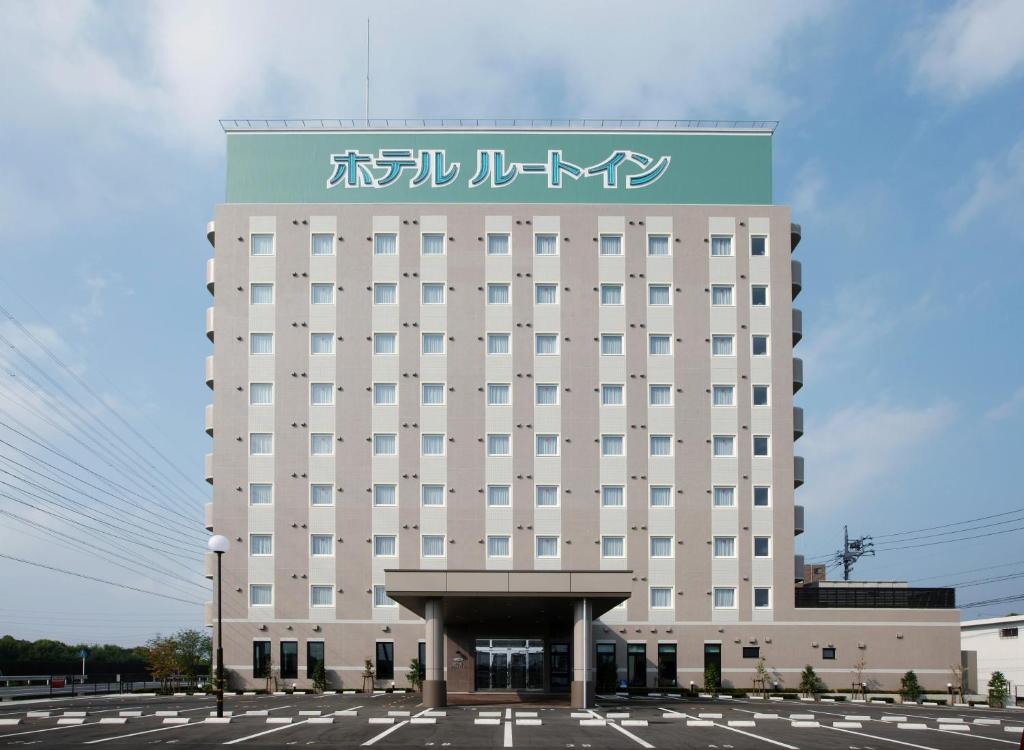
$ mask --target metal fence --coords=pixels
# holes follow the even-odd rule
[[[926,609],[955,609],[955,588],[875,587],[822,587],[813,585],[795,588],[795,607],[800,608],[903,608]]]
[[[197,681],[180,678],[164,681],[154,680],[151,675],[139,674],[99,674],[91,675],[50,674],[46,675],[22,675],[0,676],[0,699],[13,699],[37,696],[69,696],[165,690],[172,691],[186,689],[204,689],[204,680]]]

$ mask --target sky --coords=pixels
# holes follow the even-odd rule
[[[1015,469],[1024,443],[1024,366],[1018,320],[1024,261],[1020,216],[1024,198],[1024,4],[1017,0],[958,2],[630,2],[495,3],[31,2],[5,0],[0,25],[0,145],[0,500],[0,630],[17,636],[136,644],[158,633],[201,626],[208,585],[201,575],[202,507],[210,495],[203,477],[203,409],[212,397],[204,382],[206,287],[206,224],[224,193],[224,138],[218,118],[359,117],[364,110],[365,18],[373,22],[372,116],[707,118],[780,120],[774,139],[774,200],[791,206],[804,234],[795,256],[803,265],[804,339],[805,385],[795,400],[805,411],[806,484],[796,493],[808,516],[798,549],[816,560],[839,548],[845,523],[853,536],[874,535],[878,555],[856,564],[857,578],[906,580],[925,586],[963,583],[957,602],[972,603],[1024,593],[1024,499]],[[9,556],[163,594],[162,598],[14,561]],[[964,609],[964,619],[1024,610],[1023,600]],[[114,504],[120,528],[104,526]]]

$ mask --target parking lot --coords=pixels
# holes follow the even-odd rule
[[[416,695],[376,694],[226,696],[225,719],[214,721],[215,701],[207,696],[180,695],[171,697],[127,695],[0,703],[0,746],[31,745],[40,747],[177,745],[196,748],[215,745],[470,748],[539,747],[562,748],[769,748],[871,750],[906,748],[949,750],[1019,747],[1024,719],[1024,710],[931,706],[913,706],[734,699],[685,699],[663,696],[639,698],[601,697],[596,708],[586,712],[548,704],[453,706],[436,712],[420,707]]]

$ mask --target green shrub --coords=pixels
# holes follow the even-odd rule
[[[994,671],[988,683],[988,704],[993,707],[1004,707],[1007,698],[1009,694],[1009,685],[1007,679],[1001,671]]]
[[[921,694],[922,690],[916,674],[912,669],[905,673],[901,679],[901,686],[899,692],[904,701],[916,702]]]
[[[812,666],[807,665],[801,674],[801,680],[799,686],[799,691],[804,694],[811,695],[824,692],[828,688],[816,673]]]

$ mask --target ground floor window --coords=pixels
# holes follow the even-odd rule
[[[675,687],[677,684],[677,648],[676,644],[658,644],[658,687]]]
[[[268,670],[271,659],[271,645],[270,641],[257,641],[253,643],[253,676],[256,678],[264,678],[268,676]]]
[[[616,643],[598,643],[596,653],[596,673],[597,689],[601,691],[614,691],[617,687]]]
[[[418,644],[418,649],[417,656],[421,674],[421,675],[425,680],[426,660],[427,662],[426,653],[426,643],[421,640]]]
[[[377,642],[376,647],[376,678],[380,680],[394,680],[394,642]]]
[[[538,639],[477,639],[476,644],[476,668],[475,681],[477,690],[540,690],[544,688],[544,642]]]
[[[283,679],[296,679],[298,676],[298,643],[295,641],[281,641],[280,646],[280,677]]]
[[[572,681],[571,664],[571,648],[569,643],[551,643],[550,648],[550,687],[552,692],[563,692],[569,690]]]
[[[325,649],[323,641],[311,641],[307,643],[307,679],[313,679],[316,675],[317,667],[322,664],[325,666]]]
[[[646,687],[646,644],[640,643],[631,643],[627,645],[627,673],[628,685],[631,687]]]

